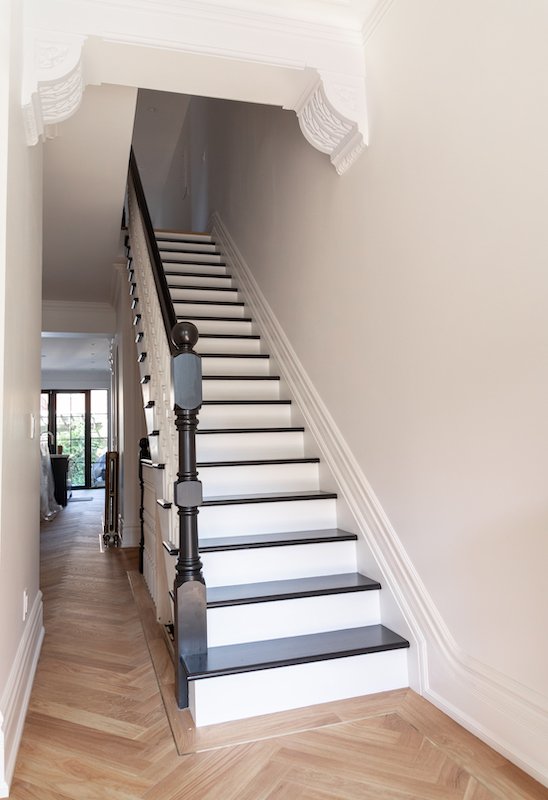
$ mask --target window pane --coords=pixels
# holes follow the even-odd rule
[[[91,390],[91,411],[92,415],[97,414],[103,414],[106,416],[108,412],[108,391],[105,389],[98,389],[94,390]]]

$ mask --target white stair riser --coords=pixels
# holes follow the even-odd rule
[[[200,536],[205,538],[210,537],[310,530],[336,528],[336,507],[334,499],[315,499],[303,501],[284,501],[269,503],[244,504],[202,507],[199,514],[198,525]]]
[[[180,317],[185,315],[196,316],[221,317],[240,318],[245,316],[245,307],[238,305],[234,306],[230,305],[226,306],[215,303],[210,304],[206,304],[174,302],[175,314]]]
[[[206,679],[191,681],[189,689],[190,710],[197,726],[201,726],[239,719],[385,691],[408,686],[407,650],[395,650],[384,652],[361,655]]]
[[[169,236],[166,238],[157,240],[159,250],[188,249],[195,250],[198,252],[220,254],[217,245],[213,242],[209,241],[207,242],[198,240],[194,240],[183,237],[180,238]]]
[[[204,491],[208,496],[251,493],[317,490],[319,488],[318,465],[314,463],[297,463],[220,467],[199,467],[199,477],[202,482]]]
[[[291,425],[291,404],[261,404],[247,405],[203,405],[199,414],[200,426],[205,428],[228,427],[260,427],[264,426],[279,427],[285,427]]]
[[[244,460],[263,458],[297,458],[303,456],[304,441],[303,432],[263,433],[237,433],[201,434],[198,428],[197,443],[197,462],[208,461]]]
[[[268,358],[244,358],[232,357],[215,358],[207,356],[202,358],[202,375],[254,375],[263,376],[269,374],[270,362]]]
[[[194,288],[174,288],[170,289],[170,294],[174,302],[182,300],[189,300],[196,301],[198,300],[228,302],[239,302],[241,299],[237,290],[222,291],[214,287],[206,289],[198,287]]]
[[[222,334],[247,335],[253,333],[252,324],[249,320],[233,319],[225,320],[221,319],[209,318],[207,319],[196,319],[192,320],[198,329],[200,336],[208,333],[213,334]],[[184,319],[188,319],[190,315],[178,315]],[[207,317],[207,314],[201,314],[197,317]]]
[[[342,542],[293,545],[232,551],[210,552],[201,553],[204,569],[204,575],[207,586],[239,585],[244,583],[284,580],[352,572],[357,570],[355,540]],[[269,638],[264,636],[257,638]]]
[[[249,399],[254,400],[272,400],[279,399],[280,381],[276,380],[243,380],[239,381],[235,378],[234,380],[207,380],[203,382],[203,400],[244,400]]]
[[[378,592],[369,592],[349,593],[294,599],[208,609],[207,616],[208,647],[212,647],[315,633],[379,624],[380,618],[380,610]]]
[[[159,252],[162,260],[169,260],[169,263],[184,263],[188,264],[205,263],[217,264],[222,262],[221,254],[215,253],[187,252],[177,252],[175,248],[180,246],[176,244],[173,248],[165,247],[163,242]]]
[[[155,229],[155,234],[159,237],[166,236],[170,239],[183,240],[206,244],[212,244],[212,240],[211,235],[203,233],[170,231],[168,230]]]
[[[164,261],[163,266],[169,284],[176,275],[199,272],[201,274],[207,274],[213,276],[224,276],[228,273],[225,264],[216,264],[200,263],[196,265],[180,263],[182,264]]]
[[[148,437],[149,443],[149,447],[150,457],[153,463],[160,463],[165,461],[165,458],[162,453],[160,443],[160,439],[159,435],[150,435],[150,433]]]
[[[209,286],[213,288],[234,288],[234,282],[231,278],[221,275],[202,275],[199,265],[194,272],[201,273],[194,276],[191,272],[189,275],[171,275],[167,277],[168,283],[170,287],[201,286]]]
[[[203,335],[199,338],[194,350],[199,353],[208,352],[225,353],[234,355],[241,354],[259,354],[261,345],[260,339],[249,339],[243,338],[239,339],[229,338],[210,338]]]
[[[152,384],[148,383],[146,384],[142,384],[141,387],[141,391],[143,400],[143,404],[146,405],[149,401],[151,398],[151,385]]]

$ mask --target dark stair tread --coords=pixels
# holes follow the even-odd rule
[[[321,490],[306,491],[263,493],[257,493],[246,495],[232,495],[205,497],[203,500],[203,507],[207,507],[225,505],[232,505],[266,503],[279,502],[320,499],[321,500],[336,499],[337,495],[335,492],[329,492]]]
[[[238,550],[257,549],[267,547],[314,544],[319,543],[329,543],[341,541],[357,541],[357,535],[340,529],[322,529],[318,530],[300,531],[261,534],[251,534],[240,536],[217,537],[200,539],[199,546],[200,552],[217,552]],[[162,546],[172,555],[178,555],[178,546],[172,542],[164,541]]]
[[[292,401],[287,399],[252,399],[248,400],[244,399],[225,399],[221,400],[204,400],[201,406],[210,405],[272,405],[290,405]]]
[[[168,284],[168,289],[181,290],[213,291],[230,292],[237,292],[239,289],[232,287],[222,287],[202,285],[174,285]]]
[[[199,320],[197,321],[235,322],[242,323],[240,322],[252,323],[252,317],[225,317],[215,316],[181,315],[177,315],[177,321],[188,321]]]
[[[251,340],[259,340],[261,335],[255,334],[222,334],[206,333],[204,334],[200,334],[200,339],[227,339],[234,340],[238,339]]]
[[[409,647],[409,642],[381,624],[369,626],[313,634],[210,648],[204,655],[182,656],[181,662],[189,680],[227,675],[358,655]]]
[[[272,380],[279,381],[281,376],[263,375],[222,375],[203,375],[201,380],[260,380]]]
[[[167,279],[172,276],[186,277],[201,278],[218,278],[222,280],[231,280],[233,276],[230,274],[215,275],[215,274],[199,272],[177,272],[171,271],[165,275]],[[177,286],[171,286],[171,288],[182,288]],[[206,288],[215,288],[210,286],[209,286]]]
[[[218,552],[226,550],[238,550],[280,546],[338,542],[343,541],[357,541],[357,535],[340,529],[321,529],[316,530],[284,532],[207,538],[200,539],[199,546],[200,552]]]
[[[267,459],[255,459],[243,460],[221,461],[200,462],[196,463],[198,468],[219,467],[255,466],[289,465],[290,464],[305,464],[312,463],[316,464],[320,462],[319,457],[306,457],[302,458],[289,458]]]
[[[197,434],[230,434],[253,433],[271,433],[294,432],[303,432],[305,427],[293,426],[291,427],[271,427],[249,428],[198,428]]]
[[[259,359],[267,360],[271,357],[267,354],[227,353],[202,352],[198,354],[203,358],[227,358],[235,359],[239,358],[244,359]]]
[[[182,300],[176,299],[172,301],[174,305],[186,304],[195,305],[212,305],[231,306],[235,306],[242,307],[246,304],[242,301],[233,301],[211,300]]]
[[[319,576],[236,585],[213,587],[207,587],[207,604],[210,608],[317,596],[324,595],[376,590],[381,588],[379,583],[359,573],[343,573],[333,575]]]

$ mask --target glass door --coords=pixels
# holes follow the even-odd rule
[[[104,487],[105,481],[106,454],[108,447],[108,391],[105,389],[68,391],[64,390],[53,390],[42,392],[41,403],[41,429],[49,431],[53,453],[61,450],[64,455],[70,456],[70,477],[73,488],[95,488]]]
[[[90,488],[105,487],[106,457],[108,446],[108,391],[103,389],[90,390],[90,447],[91,473]]]
[[[63,454],[70,456],[70,475],[73,488],[83,488],[90,484],[86,479],[86,451],[89,438],[88,423],[86,412],[86,391],[71,392],[55,391],[55,444],[58,452],[61,446]]]

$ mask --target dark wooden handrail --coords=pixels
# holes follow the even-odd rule
[[[137,201],[143,224],[146,243],[163,320],[168,344],[171,354],[175,355],[178,351],[172,339],[171,333],[177,321],[156,239],[142,184],[133,146],[130,153],[129,172],[135,190]]]

